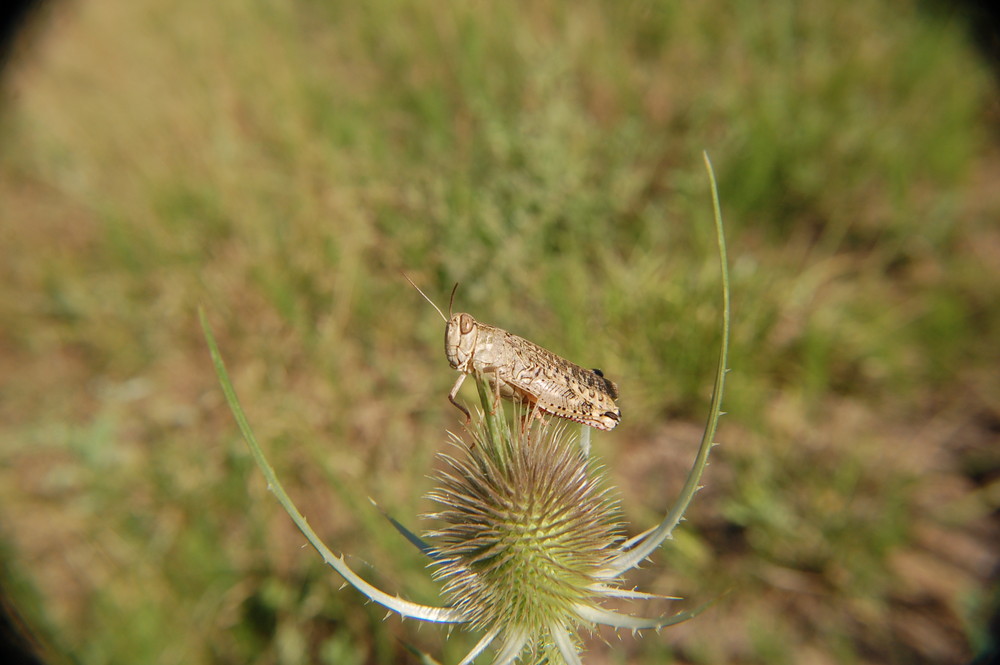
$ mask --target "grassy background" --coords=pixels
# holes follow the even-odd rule
[[[457,280],[456,307],[605,372],[620,384],[624,422],[614,433],[594,437],[637,533],[668,507],[690,462],[707,408],[720,316],[710,199],[699,153],[708,148],[718,171],[732,259],[734,352],[720,446],[684,530],[628,582],[699,603],[727,590],[726,597],[694,622],[640,640],[601,632],[589,641],[588,663],[938,663],[966,661],[981,644],[996,556],[1000,414],[1000,211],[997,88],[970,45],[963,20],[910,2],[693,3],[597,2],[522,4],[380,0],[365,3],[148,0],[134,3],[58,3],[7,76],[0,122],[0,523],[4,584],[57,663],[406,663],[405,641],[455,662],[475,638],[384,617],[322,567],[262,485],[220,396],[195,316],[205,306],[256,431],[312,525],[377,583],[420,602],[441,602],[420,560],[366,502],[370,494],[416,529],[435,456],[460,416],[444,399],[453,379],[441,351],[442,322],[398,275],[403,268],[442,304]]]

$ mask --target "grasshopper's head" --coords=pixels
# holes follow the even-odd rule
[[[478,333],[478,325],[474,317],[466,313],[453,314],[447,322],[445,334],[445,351],[449,362],[452,368],[465,372],[470,371],[468,366],[473,356],[477,341]]]
[[[452,306],[458,283],[453,287],[449,304],[449,318],[445,317],[443,313],[425,293],[404,273],[403,275],[418,292],[424,297],[446,322],[445,339],[445,352],[451,367],[467,373],[471,371],[469,364],[474,354],[478,336],[478,325],[474,317],[466,313],[452,314]]]

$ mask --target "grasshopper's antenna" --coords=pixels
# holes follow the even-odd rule
[[[420,294],[426,300],[430,303],[439,314],[446,323],[448,320],[440,309],[411,279],[407,276],[405,272],[400,272],[404,277]],[[451,296],[454,297],[454,289]],[[457,283],[456,286],[457,289]]]
[[[452,309],[454,298],[458,287],[460,283],[456,282],[451,293],[449,301],[449,317],[453,316],[452,315]]]

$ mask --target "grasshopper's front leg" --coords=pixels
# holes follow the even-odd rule
[[[467,408],[456,401],[456,397],[459,390],[467,375],[467,374],[462,371],[452,388],[448,396],[450,402],[465,414],[466,418],[466,426],[471,422],[471,415]]]

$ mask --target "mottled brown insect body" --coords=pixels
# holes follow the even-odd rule
[[[621,412],[615,402],[618,397],[617,386],[597,369],[585,369],[525,339],[497,327],[478,322],[468,313],[458,313],[447,317],[404,272],[404,277],[438,312],[446,323],[445,350],[450,366],[461,373],[449,393],[449,400],[466,415],[467,423],[472,419],[469,411],[454,399],[468,374],[476,372],[487,378],[493,390],[501,396],[537,407],[540,411],[606,431],[614,429],[621,420]]]
[[[615,401],[618,397],[617,386],[605,377],[600,370],[583,368],[525,339],[497,327],[481,323],[465,312],[452,315],[447,322],[445,334],[445,351],[451,367],[462,372],[449,394],[449,400],[469,416],[467,409],[454,400],[466,376],[475,371],[486,377],[495,391],[506,398],[535,405],[543,412],[608,431],[614,429],[620,421],[621,413]]]

